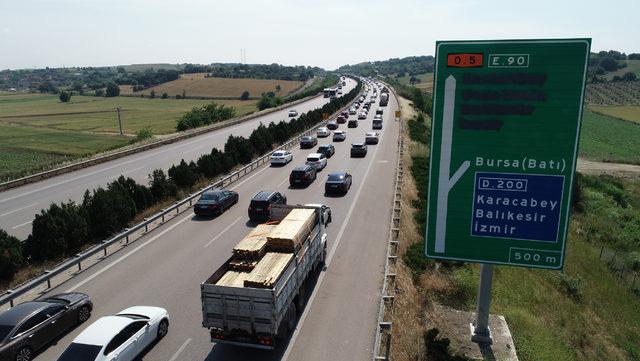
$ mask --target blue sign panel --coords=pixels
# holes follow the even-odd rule
[[[554,175],[510,174],[504,173],[476,172],[472,212],[471,236],[550,242],[558,242],[558,237],[564,182],[564,176]]]

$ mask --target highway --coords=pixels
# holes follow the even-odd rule
[[[152,170],[160,168],[166,170],[174,164],[178,164],[181,158],[187,161],[195,160],[201,155],[210,152],[213,147],[222,148],[229,135],[243,136],[248,137],[261,122],[265,124],[289,119],[287,113],[289,107],[239,124],[163,146],[110,161],[27,185],[0,192],[0,228],[21,239],[25,239],[31,232],[31,223],[36,213],[43,208],[48,208],[50,204],[68,200],[81,201],[85,190],[92,190],[104,185],[121,175],[130,177],[142,184],[146,184],[148,175]],[[318,97],[293,106],[300,114],[323,106],[330,99]],[[347,86],[343,88],[343,95],[355,87],[356,81],[347,78]]]
[[[143,360],[175,361],[180,360],[306,360],[371,360],[389,229],[390,211],[393,196],[399,127],[392,114],[399,107],[393,95],[384,111],[384,125],[378,145],[369,145],[366,158],[349,158],[350,143],[364,140],[364,132],[370,131],[374,111],[354,129],[347,129],[346,124],[341,124],[339,129],[347,131],[347,141],[335,144],[336,153],[314,183],[303,189],[289,189],[288,176],[293,167],[304,162],[306,155],[314,150],[293,149],[294,161],[283,167],[263,167],[228,188],[240,194],[239,203],[215,219],[195,217],[191,211],[186,212],[46,294],[70,291],[84,292],[91,295],[95,308],[90,321],[73,330],[38,356],[35,360],[55,360],[72,339],[100,316],[111,315],[131,305],[153,305],[167,308],[171,318],[169,334],[145,354]],[[247,207],[252,196],[260,190],[278,190],[287,196],[289,204],[322,203],[329,205],[333,211],[333,221],[328,228],[328,255],[326,268],[318,277],[314,290],[290,340],[273,351],[246,349],[211,343],[208,331],[201,326],[200,284],[230,257],[232,248],[254,225],[248,222]],[[346,196],[324,196],[324,181],[328,172],[342,170],[353,174],[353,186]],[[331,138],[321,138],[319,143],[332,142]]]

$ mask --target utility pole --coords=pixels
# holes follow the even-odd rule
[[[116,107],[117,114],[119,126],[119,131],[121,136],[122,135],[124,134],[123,131],[121,118],[120,111],[121,108],[120,107]]]

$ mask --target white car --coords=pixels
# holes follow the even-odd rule
[[[357,113],[357,109],[355,107],[351,107],[349,110],[349,115],[356,115]]]
[[[330,132],[328,128],[326,127],[319,127],[317,131],[317,137],[319,138],[324,137],[328,137],[330,134]]]
[[[335,131],[333,135],[333,141],[342,141],[346,140],[346,132],[344,131]]]
[[[365,135],[365,144],[378,144],[379,140],[379,133],[375,132],[367,132]]]
[[[318,171],[320,171],[326,167],[327,163],[327,159],[325,155],[320,153],[311,153],[313,154],[309,154],[306,160],[305,164],[309,165],[313,167]]]
[[[293,154],[288,151],[274,151],[270,157],[270,161],[272,165],[279,164],[287,164],[293,160]]]
[[[134,360],[142,352],[157,340],[161,339],[167,334],[169,325],[169,316],[167,311],[163,308],[148,306],[134,306],[124,310],[114,316],[102,317],[88,327],[74,339],[57,360],[62,361],[127,361]]]
[[[298,113],[295,109],[291,109],[290,111],[289,109],[288,115],[289,117],[293,117],[298,115]]]
[[[358,115],[358,119],[360,120],[368,118],[367,117],[367,113],[363,111],[364,112],[362,112]]]

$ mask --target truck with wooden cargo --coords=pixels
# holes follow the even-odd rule
[[[311,292],[311,282],[324,264],[326,253],[326,212],[321,205],[310,206],[272,205],[269,221],[256,227],[235,246],[229,259],[201,284],[202,326],[209,330],[212,342],[264,349],[273,349],[292,332],[303,309],[307,292]]]

